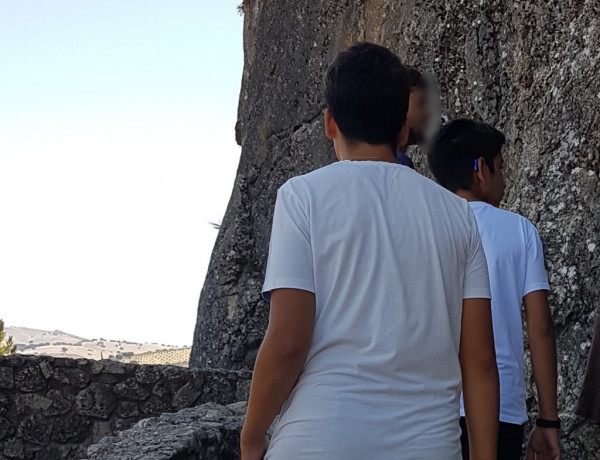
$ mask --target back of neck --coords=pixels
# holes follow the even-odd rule
[[[340,152],[340,160],[363,161],[379,161],[397,163],[396,157],[391,147],[384,145],[375,145],[362,142],[358,142],[347,145],[343,152]]]
[[[473,191],[469,190],[460,189],[455,192],[455,194],[464,199],[470,202],[486,202],[485,200],[480,197],[475,193]]]

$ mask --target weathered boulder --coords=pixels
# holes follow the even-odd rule
[[[245,62],[239,108],[238,133],[242,154],[233,193],[218,237],[200,300],[191,366],[251,369],[267,322],[267,305],[259,296],[267,257],[273,205],[278,187],[289,177],[304,173],[333,161],[332,148],[323,136],[323,75],[336,53],[354,41],[367,40],[383,44],[398,52],[404,61],[432,74],[439,82],[443,118],[470,117],[493,123],[505,132],[509,141],[505,152],[507,185],[506,206],[525,215],[537,225],[545,244],[547,263],[552,286],[551,303],[558,339],[560,370],[560,410],[570,426],[565,432],[566,458],[598,458],[600,435],[598,428],[571,417],[585,371],[593,319],[598,312],[600,293],[600,93],[600,11],[597,0],[564,1],[560,0],[489,0],[485,2],[422,0],[273,1],[249,0],[243,1]],[[418,169],[426,171],[423,153],[413,152]]]
[[[238,403],[226,406],[209,403],[194,408],[186,409],[174,414],[164,414],[159,417],[139,421],[133,428],[122,432],[116,437],[109,436],[102,439],[99,444],[91,446],[88,450],[89,460],[193,460],[199,459],[208,460],[233,460],[239,458],[239,433],[242,425],[246,407],[245,403]]]

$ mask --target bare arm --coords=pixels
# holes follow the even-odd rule
[[[462,374],[465,412],[469,436],[471,460],[496,460],[497,450],[499,410],[499,385],[498,372],[495,353],[490,300],[486,299],[465,299],[463,303],[462,326],[460,346],[460,359]]]
[[[256,361],[251,388],[247,415],[241,437],[242,459],[252,460],[261,458],[266,448],[265,439],[266,432],[292,391],[304,367],[312,337],[315,313],[315,296],[311,292],[295,289],[277,289],[272,292],[269,323],[267,331]]]
[[[524,301],[533,373],[538,395],[538,418],[550,420],[558,420],[557,399],[557,367],[556,346],[552,320],[546,291],[539,290],[530,293],[524,297]],[[546,458],[559,458],[560,450],[558,438],[559,434],[557,429],[551,428],[536,428],[530,438],[528,449],[528,458],[533,458],[533,453],[550,455]]]
[[[546,291],[535,291],[524,297],[528,336],[529,341],[534,378],[538,394],[538,417],[553,420],[558,420],[557,401],[557,364],[555,339],[552,320],[550,313]]]

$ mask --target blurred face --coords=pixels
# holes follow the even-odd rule
[[[422,88],[416,87],[411,90],[407,118],[407,122],[410,129],[411,139],[411,143],[415,144],[422,143],[425,139],[426,132],[431,116],[431,110],[428,103],[427,92]]]

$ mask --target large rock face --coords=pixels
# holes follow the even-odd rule
[[[552,288],[551,302],[558,338],[560,369],[560,409],[567,422],[566,458],[599,458],[600,434],[597,429],[570,416],[579,392],[589,349],[591,328],[600,296],[600,147],[600,11],[597,0],[467,1],[303,0],[288,2],[281,0],[245,0],[245,67],[240,98],[238,138],[243,148],[234,190],[214,251],[200,303],[191,365],[240,369],[251,368],[266,325],[268,309],[259,294],[267,257],[272,211],[277,188],[290,177],[313,170],[334,160],[332,149],[323,134],[323,75],[337,52],[356,40],[378,42],[398,52],[404,61],[434,75],[439,83],[443,117],[471,117],[493,123],[505,132],[509,141],[505,152],[508,184],[505,206],[530,218],[537,226],[544,241]],[[423,154],[415,152],[416,166],[425,172]]]

